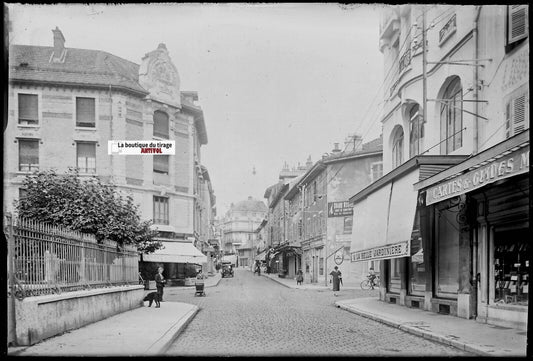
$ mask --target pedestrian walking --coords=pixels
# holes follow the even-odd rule
[[[160,302],[163,302],[163,289],[165,285],[166,281],[162,273],[163,273],[163,267],[159,267],[158,270],[158,272],[155,276],[156,287]]]
[[[330,272],[330,277],[331,275],[330,282],[331,283],[333,283],[333,287],[334,295],[337,296],[337,294],[336,292],[340,291],[340,285],[342,281],[342,273],[338,270],[338,266],[335,266],[333,271]]]
[[[304,279],[303,276],[303,272],[300,268],[297,272],[297,278],[296,276],[297,285],[301,285],[302,284]]]

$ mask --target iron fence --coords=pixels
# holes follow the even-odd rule
[[[119,248],[115,242],[107,241],[98,243],[93,235],[86,234],[22,218],[17,218],[12,221],[11,234],[8,238],[9,242],[8,260],[11,264],[11,291],[15,291],[15,296],[19,298],[117,285],[138,284],[138,254],[135,246],[127,245]]]

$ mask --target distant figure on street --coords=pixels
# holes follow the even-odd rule
[[[367,276],[369,280],[371,285],[371,289],[374,289],[376,276],[373,268],[372,266],[369,270],[369,275]]]
[[[303,272],[300,268],[297,272],[297,278],[296,276],[297,285],[301,285],[302,284],[304,279],[303,274]]]
[[[254,268],[254,275],[256,272],[259,276],[261,273],[260,266],[260,262],[258,261],[256,261]]]
[[[162,302],[163,302],[163,289],[165,285],[166,281],[163,276],[162,274],[163,272],[163,267],[159,267],[158,269],[158,273],[155,275],[155,279],[157,292],[159,295],[159,301]]]
[[[199,270],[196,276],[196,284],[203,284],[204,282],[205,276],[202,271],[203,270]]]
[[[335,266],[333,271],[331,272],[330,273],[331,278],[330,279],[330,283],[334,282],[333,283],[333,287],[334,295],[337,296],[337,294],[336,292],[340,291],[340,284],[342,281],[342,273],[338,270],[338,266]]]

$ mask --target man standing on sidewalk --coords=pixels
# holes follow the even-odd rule
[[[166,282],[162,274],[163,270],[163,267],[159,267],[158,270],[158,272],[155,277],[156,287],[160,302],[163,302],[163,288]]]

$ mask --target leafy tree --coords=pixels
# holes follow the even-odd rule
[[[70,169],[64,174],[57,174],[54,170],[38,171],[26,176],[23,181],[25,196],[15,202],[15,206],[20,216],[29,218],[55,225],[60,225],[78,231],[95,235],[96,239],[100,242],[105,239],[115,241],[118,245],[135,244],[140,252],[150,253],[162,247],[162,243],[154,240],[155,232],[150,229],[151,221],[141,221],[138,211],[138,206],[134,204],[133,199],[130,195],[123,195],[118,192],[115,185],[103,182],[95,176],[81,179],[76,169]]]

